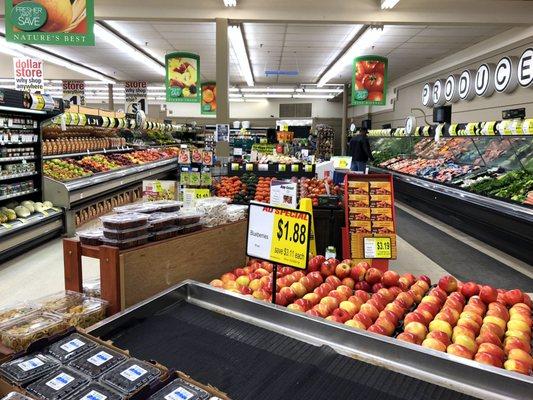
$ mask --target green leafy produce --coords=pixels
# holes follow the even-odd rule
[[[528,171],[522,170],[510,172],[496,179],[485,180],[473,185],[468,188],[472,192],[488,196],[503,198],[519,202],[523,202],[527,197],[528,192],[533,190],[533,174]]]

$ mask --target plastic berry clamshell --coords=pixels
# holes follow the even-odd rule
[[[147,243],[150,235],[144,235],[142,236],[124,240],[108,239],[104,239],[104,244],[109,246],[116,247],[122,250],[131,248],[139,246]]]
[[[166,386],[161,389],[149,398],[149,400],[205,400],[209,398],[210,394],[204,390],[180,378],[178,378]]]
[[[124,361],[127,357],[125,355],[102,346],[98,346],[69,363],[69,366],[84,373],[91,378],[94,379],[113,368]]]
[[[22,394],[17,392],[11,392],[1,399],[2,400],[34,400]]]
[[[27,386],[26,389],[32,395],[40,399],[55,400],[63,400],[86,385],[90,382],[89,378],[78,372],[67,367],[61,367],[56,371]]]
[[[125,240],[139,237],[148,234],[148,225],[146,225],[133,228],[129,229],[104,229],[103,234],[106,239],[119,240]]]
[[[43,354],[32,354],[6,362],[0,365],[0,375],[10,381],[18,385],[23,385],[35,380],[59,367],[59,362],[50,356]]]
[[[149,222],[149,231],[158,231],[172,227],[176,225],[179,217],[179,212],[158,212],[150,215],[148,222]]]
[[[135,359],[129,359],[124,363],[114,368],[103,375],[100,379],[103,383],[107,384],[116,389],[120,392],[127,395],[131,394],[154,381],[161,375],[161,371],[157,368],[145,362]]]
[[[200,220],[205,214],[202,212],[197,211],[193,210],[180,210],[177,224],[180,225],[189,225],[194,224],[199,222]]]
[[[69,360],[71,360],[79,356],[93,348],[96,347],[96,343],[76,333],[75,333],[47,347],[44,351],[63,363]]]
[[[149,215],[145,214],[137,213],[125,213],[99,217],[105,229],[116,230],[122,230],[131,229],[137,227],[141,227],[147,225]]]
[[[82,328],[86,328],[100,321],[105,318],[105,314],[108,303],[107,301],[101,299],[83,296],[82,303],[71,307],[67,307],[60,309],[54,311],[62,316],[67,320],[70,325]]]
[[[18,303],[4,308],[0,308],[0,324],[6,323],[16,318],[24,316],[36,310],[36,308],[34,305],[23,303]]]
[[[79,238],[81,243],[85,245],[94,246],[98,246],[102,244],[103,236],[103,230],[101,229],[94,229],[96,230],[91,230],[79,232],[78,235]]]
[[[83,388],[69,397],[68,396],[68,400],[123,400],[127,398],[124,395],[120,394],[106,385],[96,382],[92,382],[87,386]]]

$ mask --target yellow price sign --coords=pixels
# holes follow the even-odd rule
[[[206,198],[211,196],[210,191],[209,189],[195,189],[195,198],[198,199]]]
[[[278,164],[278,172],[286,172],[286,164]]]
[[[368,237],[364,239],[364,258],[373,259],[388,259],[392,258],[392,247],[391,238],[387,237]]]
[[[238,171],[240,166],[238,163],[231,163],[231,170],[234,171]]]
[[[292,164],[291,167],[291,172],[299,172],[299,165],[297,164]]]
[[[301,269],[306,269],[308,260],[310,236],[310,225],[311,217],[310,213],[303,211],[271,206],[267,204],[257,203],[251,203],[248,218],[247,255],[253,257]]]
[[[252,163],[247,163],[245,169],[246,167],[246,171],[253,171],[254,169],[254,164]]]

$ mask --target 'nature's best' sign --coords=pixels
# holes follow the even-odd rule
[[[469,101],[476,97],[489,97],[496,93],[512,93],[519,86],[526,88],[533,86],[533,48],[527,48],[520,57],[506,56],[502,57],[497,64],[489,63],[481,64],[477,70],[466,69],[457,75],[453,74],[444,79],[440,79],[424,84],[422,92],[422,104],[427,107],[441,106],[447,103],[454,103],[460,100]]]
[[[183,52],[175,52],[166,55],[165,59],[166,63],[166,102],[185,102],[196,103],[200,102],[201,96],[201,91],[199,79],[200,77],[200,57],[195,54]]]
[[[6,0],[5,7],[6,40],[11,42],[31,44],[47,44],[77,46],[94,46],[94,35],[93,31],[94,21],[94,0],[76,0],[72,2],[68,0]]]
[[[352,97],[351,101],[352,105],[386,105],[387,76],[388,58],[377,56],[362,56],[354,59],[353,67],[352,86]]]

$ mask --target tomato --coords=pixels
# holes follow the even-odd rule
[[[365,74],[365,69],[363,63],[364,62],[357,62],[356,65],[356,73],[355,78],[356,76],[356,81],[362,81],[363,78]]]
[[[370,101],[382,101],[383,99],[383,92],[377,91],[371,91],[373,92],[369,92],[367,100]]]
[[[378,72],[382,74],[384,74],[385,70],[385,63],[380,61],[378,61],[374,69],[374,72]]]
[[[384,78],[383,74],[375,72],[374,73],[368,74],[364,77],[363,82],[364,88],[368,90],[369,92],[372,91],[383,91],[384,85]]]
[[[365,89],[363,82],[364,81],[356,80],[355,83],[355,90],[361,90]]]
[[[366,73],[368,74],[374,72],[376,67],[379,62],[377,61],[362,61],[363,67]]]

